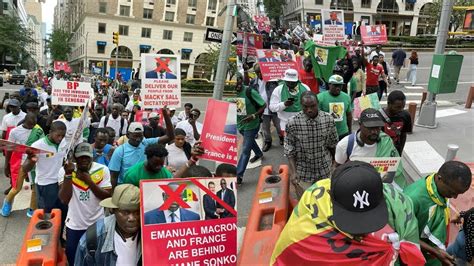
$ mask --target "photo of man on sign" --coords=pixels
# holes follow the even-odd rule
[[[343,25],[339,17],[340,17],[340,11],[331,11],[329,14],[329,19],[325,20],[324,23],[326,25]]]
[[[155,57],[154,59],[154,63],[151,67],[147,65],[147,71],[145,77],[145,78],[150,79],[176,79],[177,77],[175,73],[176,73],[176,62],[174,59],[170,58],[159,57]]]

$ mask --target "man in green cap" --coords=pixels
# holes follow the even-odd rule
[[[102,207],[109,208],[113,214],[104,218],[99,220],[88,228],[85,234],[81,237],[75,258],[75,266],[92,265],[141,265],[140,221],[140,193],[139,188],[131,184],[123,184],[116,187],[112,197],[103,200],[99,203]]]
[[[336,126],[338,136],[340,140],[351,133],[352,129],[352,115],[351,98],[344,92],[340,91],[344,83],[343,77],[339,75],[332,75],[329,79],[328,83],[329,85],[329,90],[322,92],[317,95],[319,104],[319,109],[330,114],[334,119]]]

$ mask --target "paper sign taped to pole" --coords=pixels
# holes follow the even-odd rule
[[[53,105],[76,106],[85,106],[86,102],[93,97],[91,88],[91,84],[86,82],[67,81],[61,80],[55,80],[52,84],[52,93],[51,93]]]

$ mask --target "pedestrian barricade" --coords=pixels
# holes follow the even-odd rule
[[[261,172],[244,236],[243,241],[238,260],[238,265],[268,265],[276,242],[287,221],[289,214],[289,187],[288,166],[282,164],[278,170],[278,175],[273,175],[272,166],[264,166]]]
[[[66,265],[66,260],[64,250],[61,246],[59,239],[60,239],[61,223],[61,210],[57,209],[53,209],[51,213],[46,213],[41,209],[35,211],[27,228],[23,244],[17,259],[17,265],[41,265],[45,266]]]

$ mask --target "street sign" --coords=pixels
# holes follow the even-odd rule
[[[206,41],[217,42],[217,43],[221,43],[222,41],[223,30],[208,28],[207,28],[205,37]]]

